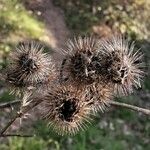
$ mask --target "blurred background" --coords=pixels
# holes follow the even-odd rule
[[[141,89],[136,90],[135,93],[127,97],[117,98],[118,101],[125,102],[147,108],[150,108],[150,28],[150,0],[66,0],[0,0],[0,71],[2,71],[6,66],[8,62],[8,57],[11,50],[16,46],[18,42],[26,40],[34,40],[39,41],[45,45],[47,49],[52,55],[55,54],[56,61],[61,57],[53,51],[63,46],[66,39],[75,35],[88,35],[92,34],[102,37],[106,37],[116,33],[122,33],[132,41],[136,41],[136,47],[141,49],[144,54],[144,61],[146,74]],[[150,118],[140,113],[130,111],[130,110],[119,108],[111,108],[105,113],[99,113],[92,122],[86,131],[83,131],[72,137],[66,136],[62,137],[50,131],[42,120],[37,120],[39,117],[38,112],[34,111],[30,114],[29,119],[23,119],[21,125],[18,119],[7,132],[22,133],[29,133],[36,134],[36,136],[31,138],[22,138],[12,137],[0,139],[0,150],[150,150]],[[0,130],[16,112],[19,108],[15,107],[16,108],[0,110]],[[0,83],[0,103],[15,100],[14,96],[9,94],[9,92],[1,80]]]

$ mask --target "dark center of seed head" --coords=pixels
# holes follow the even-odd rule
[[[30,58],[29,58],[27,54],[23,55],[22,55],[19,61],[19,63],[22,69],[23,69],[29,72],[31,71],[35,71],[37,68],[38,70],[38,68],[34,60]]]
[[[72,74],[77,78],[81,80],[84,80],[85,81],[89,79],[90,78],[89,76],[89,72],[91,68],[89,67],[90,65],[89,59],[90,61],[90,59],[88,55],[89,55],[91,54],[87,54],[81,53],[82,54],[77,54],[71,59],[72,67]]]
[[[84,70],[84,66],[85,62],[83,56],[80,54],[76,54],[72,59],[73,68],[74,70],[73,71],[77,73],[80,69],[80,71]]]
[[[60,117],[61,119],[67,121],[67,122],[71,122],[72,120],[72,118],[74,114],[75,113],[77,108],[76,109],[77,106],[75,101],[74,100],[72,101],[71,99],[67,101],[65,100],[64,99],[64,104],[63,105],[60,109],[60,115],[61,113]]]

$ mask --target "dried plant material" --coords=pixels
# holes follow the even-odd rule
[[[92,85],[94,86],[90,86],[86,89],[88,90],[87,94],[86,101],[88,101],[90,106],[91,107],[93,112],[96,113],[99,111],[103,112],[110,106],[109,102],[110,104],[110,100],[111,102],[113,98],[113,91],[112,87],[107,85],[103,85],[98,83],[99,84]]]
[[[140,87],[140,82],[143,76],[143,71],[141,70],[142,66],[142,56],[141,52],[138,51],[134,52],[134,45],[133,43],[129,45],[129,42],[122,37],[120,36],[115,36],[111,38],[101,41],[99,47],[99,62],[102,67],[97,68],[97,72],[101,75],[103,81],[106,81],[107,83],[111,83],[113,84],[115,93],[119,94],[123,94],[127,95],[129,93],[133,92],[133,87]]]
[[[71,40],[69,40],[66,46],[66,50],[65,48],[63,51],[65,55],[65,58],[62,63],[60,74],[61,81],[67,81],[72,84],[81,85],[85,85],[92,84],[94,81],[95,83],[95,72],[92,67],[92,59],[94,54],[95,56],[97,45],[97,39],[91,37],[87,37],[81,38],[83,37],[78,37]]]
[[[14,121],[18,118],[26,117],[29,111],[42,102],[40,109],[44,119],[47,120],[49,126],[59,134],[62,135],[68,134],[69,135],[76,134],[81,129],[85,129],[93,116],[98,111],[104,112],[110,105],[126,107],[149,115],[150,114],[150,110],[145,109],[130,105],[112,101],[114,94],[120,95],[124,94],[126,95],[132,92],[134,87],[139,87],[144,74],[142,70],[142,54],[138,51],[134,52],[134,44],[131,44],[121,36],[115,36],[110,38],[101,40],[90,37],[78,37],[68,41],[66,48],[62,50],[65,57],[62,61],[61,68],[55,69],[50,57],[45,53],[43,51],[43,47],[33,42],[20,44],[11,54],[11,62],[7,71],[5,79],[14,90],[21,94],[22,98],[20,110],[17,114],[1,131],[0,136],[4,136],[4,134]],[[60,71],[59,77],[56,73],[56,70]]]
[[[43,105],[44,118],[50,123],[48,123],[57,133],[62,135],[67,134],[74,134],[80,130],[80,129],[84,129],[89,121],[90,118],[89,117],[91,111],[91,107],[90,107],[88,102],[85,101],[85,98],[86,94],[81,91],[75,89],[74,87],[70,86],[57,86],[50,91],[44,99],[44,107]]]
[[[11,62],[7,71],[6,80],[14,89],[19,89],[30,86],[36,86],[36,85],[44,83],[51,79],[55,74],[54,75],[55,70],[54,69],[54,65],[51,61],[51,59],[47,54],[43,52],[43,48],[40,44],[33,42],[28,42],[26,43],[21,43],[11,54],[11,59],[10,57]]]

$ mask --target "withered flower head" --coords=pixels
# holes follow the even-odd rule
[[[50,79],[50,78],[54,73],[54,66],[51,61],[51,59],[47,54],[43,52],[43,48],[40,44],[33,42],[25,42],[27,43],[22,43],[9,55],[11,56],[10,59],[11,63],[9,65],[9,69],[8,67],[6,81],[13,86],[17,88],[21,88],[27,86],[34,85],[38,84],[43,83]]]
[[[120,36],[115,36],[109,39],[105,40],[103,40],[100,44],[100,49],[99,47],[100,53],[100,58],[102,58],[100,62],[102,67],[97,68],[97,71],[102,75],[104,79],[103,80],[108,82],[112,82],[112,83],[114,86],[114,90],[119,94],[125,94],[125,95],[132,92],[133,91],[133,87],[137,87],[140,86],[140,82],[143,75],[143,73],[141,70],[142,65],[141,61],[142,55],[139,51],[134,52],[134,44],[129,44],[129,42],[122,37]]]
[[[50,92],[48,94],[44,99],[44,107],[43,105],[44,118],[50,123],[48,123],[57,133],[62,135],[67,134],[73,134],[77,133],[80,129],[84,129],[86,127],[86,123],[88,123],[91,108],[88,106],[88,102],[85,102],[85,95],[83,92],[79,91],[78,91],[71,86],[58,86],[60,87],[56,87]]]
[[[94,38],[90,37],[86,37],[82,38],[83,37],[78,37],[71,40],[69,40],[66,46],[66,49],[63,50],[65,54],[65,57],[62,63],[60,77],[62,81],[68,81],[73,84],[74,83],[78,85],[85,85],[90,84],[94,82],[96,77],[95,76],[95,71],[94,71],[91,63],[92,63],[93,56],[96,52],[97,44],[97,40]]]

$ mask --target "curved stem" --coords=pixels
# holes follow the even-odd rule
[[[13,136],[20,137],[33,137],[35,135],[30,135],[18,134],[4,134],[0,135],[0,137],[13,137],[11,136],[15,137]]]
[[[13,101],[2,103],[0,103],[0,109],[2,109],[12,107],[20,104],[21,101],[19,100],[15,100]]]
[[[4,127],[0,133],[0,136],[4,134],[7,129],[15,122],[17,118],[21,117],[22,113],[17,113],[17,114],[13,119],[12,118],[10,122],[8,122],[8,124]]]
[[[27,107],[29,108],[25,109],[25,111],[21,112],[21,111],[16,114],[16,115],[13,119],[12,118],[10,122],[8,122],[6,126],[1,130],[0,135],[0,136],[4,135],[4,134],[11,125],[15,122],[17,118],[19,118],[23,115],[29,111],[42,102],[43,101],[38,101],[31,107]]]
[[[135,111],[140,112],[147,115],[150,115],[150,110],[148,109],[143,108],[136,106],[124,103],[121,102],[111,101],[110,100],[110,104],[114,106],[117,106],[130,109]]]
[[[23,135],[15,134],[4,134],[10,126],[14,123],[16,119],[20,117],[24,114],[26,113],[33,108],[39,104],[41,102],[36,102],[32,107],[28,108],[25,112],[21,113],[22,112],[17,113],[17,114],[13,119],[12,118],[10,122],[8,122],[8,124],[2,129],[0,133],[0,137],[13,136],[20,136],[20,137]],[[109,105],[120,107],[126,108],[132,110],[139,112],[140,112],[146,115],[150,115],[150,110],[148,109],[143,108],[136,106],[120,102],[112,101],[108,102],[111,104]],[[18,103],[17,101],[16,105]]]

